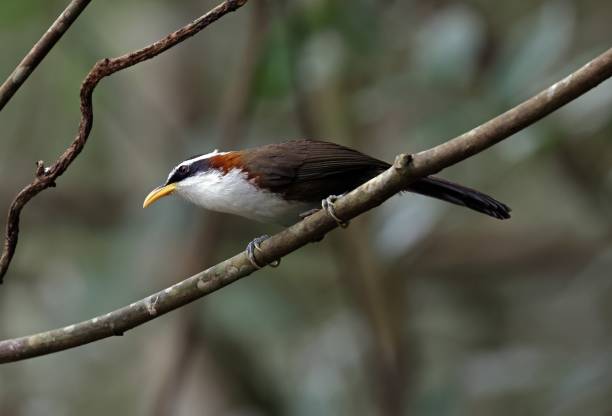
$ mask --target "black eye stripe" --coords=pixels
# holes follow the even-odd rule
[[[208,170],[210,166],[208,159],[203,159],[194,161],[188,164],[182,164],[175,168],[173,172],[166,182],[168,184],[179,182],[186,178]]]
[[[191,166],[190,171],[192,174],[206,171],[210,168],[210,164],[209,159],[203,159],[195,162],[190,165]]]

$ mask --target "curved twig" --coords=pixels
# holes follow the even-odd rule
[[[65,9],[27,54],[0,87],[0,111],[1,111],[29,76],[46,56],[81,13],[89,4],[92,0],[72,0]]]
[[[612,75],[612,48],[559,82],[510,110],[464,134],[431,149],[412,155],[399,155],[391,168],[339,199],[335,204],[338,215],[347,220],[377,206],[406,187],[409,183],[420,177],[431,174],[476,154],[530,125],[598,85]],[[243,252],[208,269],[130,305],[83,322],[25,337],[0,341],[0,363],[20,360],[72,348],[115,335],[121,335],[126,331],[202,297],[254,272],[254,267]],[[320,210],[298,223],[273,236],[261,244],[263,260],[280,258],[313,241],[317,241],[325,234],[337,227],[337,222]]]
[[[82,84],[80,94],[80,101],[81,118],[76,138],[53,165],[46,168],[41,160],[37,164],[36,175],[33,182],[21,190],[13,201],[9,209],[3,251],[0,260],[0,284],[7,271],[15,251],[18,242],[20,214],[23,208],[32,198],[45,189],[55,186],[56,179],[62,175],[83,149],[89,136],[93,122],[93,112],[92,95],[95,88],[102,79],[115,73],[156,56],[191,37],[224,15],[244,5],[249,0],[226,0],[196,20],[148,46],[133,52],[114,58],[108,58],[98,61],[87,75]]]

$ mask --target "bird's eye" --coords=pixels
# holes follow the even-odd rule
[[[186,175],[189,171],[189,167],[187,165],[183,165],[179,167],[178,172],[178,173],[182,175]]]

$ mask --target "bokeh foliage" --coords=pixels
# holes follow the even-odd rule
[[[502,222],[413,195],[398,197],[339,232],[284,259],[282,268],[263,271],[188,307],[120,337],[64,353],[0,367],[0,415],[110,414],[414,414],[425,415],[608,414],[612,409],[611,301],[612,239],[612,86],[609,82],[508,141],[443,173],[446,177],[493,194],[513,208],[513,220]],[[254,77],[239,147],[307,136],[331,139],[390,161],[396,153],[429,148],[500,113],[610,47],[612,10],[606,0],[515,1],[269,0],[266,8],[267,26]],[[171,198],[143,212],[142,198],[181,159],[216,148],[224,139],[223,122],[232,97],[227,93],[240,77],[256,0],[218,22],[193,39],[159,57],[103,81],[95,94],[95,126],[85,151],[53,190],[44,192],[25,209],[19,248],[5,285],[0,288],[0,336],[8,338],[63,325],[127,304],[207,266],[241,250],[251,238],[277,228],[207,213]],[[0,115],[0,204],[6,208],[16,191],[32,177],[36,159],[53,160],[74,137],[78,120],[78,88],[94,61],[140,47],[193,19],[215,3],[211,1],[94,1]],[[63,0],[8,0],[0,3],[0,76],[6,76],[65,5]],[[223,223],[211,240],[207,233],[215,222]]]

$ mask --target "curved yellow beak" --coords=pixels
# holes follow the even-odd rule
[[[176,190],[176,184],[172,183],[164,186],[157,187],[147,195],[143,203],[143,208],[147,208],[148,206],[152,204],[159,199],[171,194]]]

